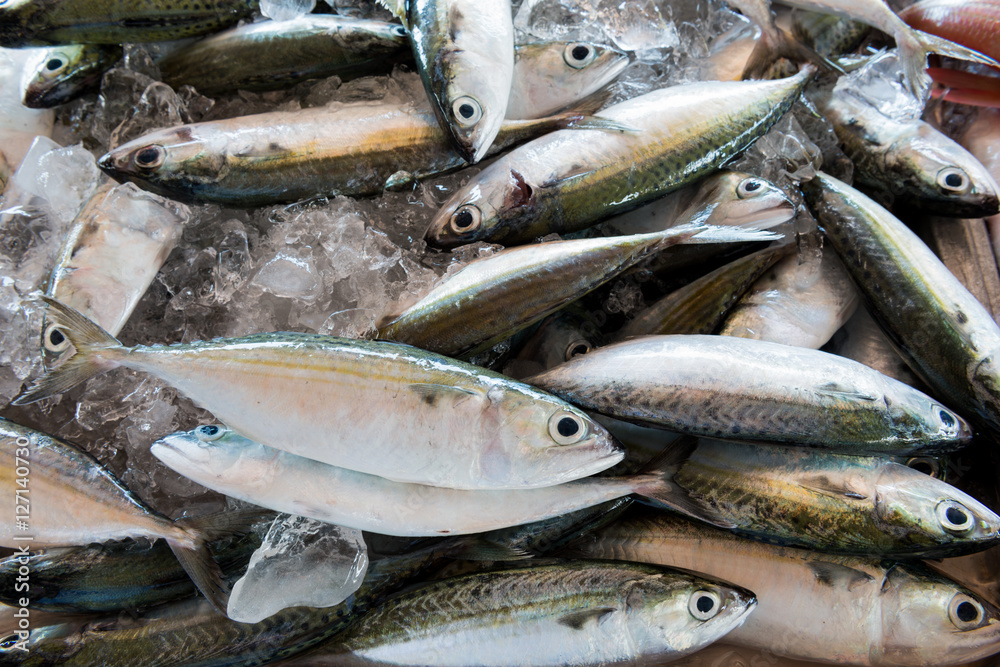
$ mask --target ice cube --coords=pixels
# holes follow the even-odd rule
[[[261,12],[264,16],[276,21],[282,21],[294,19],[298,17],[312,12],[316,5],[316,0],[260,0],[259,7]]]
[[[924,103],[915,97],[905,83],[905,74],[896,50],[888,50],[870,59],[859,69],[849,74],[839,77],[834,89],[835,94],[849,94],[869,103],[884,114],[899,121],[907,121],[919,118],[923,112]]]
[[[233,587],[227,610],[230,618],[240,622],[252,623],[260,621],[286,608],[299,606],[330,607],[343,601],[357,589],[363,581],[368,565],[367,549],[361,531],[337,526],[294,515],[283,514],[275,518],[261,545],[251,558],[247,572]]]

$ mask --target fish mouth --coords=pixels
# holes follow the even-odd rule
[[[548,467],[552,470],[559,471],[554,477],[558,479],[555,483],[561,483],[587,477],[603,471],[619,463],[625,456],[625,449],[609,434],[603,436],[599,435],[591,438],[589,442],[574,445],[567,449],[558,448],[551,448],[547,450],[551,456]],[[563,456],[581,457],[591,453],[593,458],[588,458],[583,462],[571,468],[566,468],[560,465]]]
[[[190,468],[192,463],[202,465],[206,464],[211,457],[207,450],[197,446],[193,446],[184,434],[171,434],[153,443],[149,452],[170,468],[179,471]]]
[[[793,219],[796,212],[796,206],[787,199],[774,205],[731,218],[725,223],[732,226],[751,227],[759,229],[768,229]]]

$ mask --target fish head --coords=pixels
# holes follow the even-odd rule
[[[76,619],[37,627],[33,625],[28,629],[12,631],[10,635],[0,636],[0,665],[21,665],[27,667],[41,667],[63,663],[71,658],[85,646],[84,638],[87,632],[94,632],[102,629],[100,622],[91,622]]]
[[[887,572],[880,594],[883,628],[883,661],[887,664],[963,664],[1000,652],[1000,610],[963,586],[945,577],[916,566],[896,565]]]
[[[442,207],[432,221],[425,235],[425,240],[434,247],[449,249],[479,241],[503,244],[506,233],[517,232],[522,222],[531,220],[535,209],[537,188],[519,171],[502,159],[491,165],[454,194]]]
[[[264,450],[263,446],[240,435],[221,425],[204,425],[190,431],[171,434],[154,443],[151,447],[150,452],[166,465],[180,474],[213,489],[213,482],[238,481],[240,485],[248,488],[265,484],[270,478],[268,466],[272,461],[275,454],[268,455]]]
[[[631,583],[627,588],[625,607],[627,614],[626,627],[636,646],[642,647],[645,653],[657,653],[667,649],[678,652],[691,651],[715,641],[743,623],[756,604],[756,597],[748,590],[679,571],[667,574],[651,575]]]
[[[74,45],[68,44],[42,50],[38,57],[30,66],[26,67],[26,78],[23,84],[22,102],[25,106],[31,108],[50,108],[69,101],[76,92],[98,81],[106,69],[112,66],[121,56],[121,48],[98,45]]]
[[[779,187],[764,179],[745,172],[723,171],[705,179],[695,197],[696,203],[692,205],[700,208],[711,207],[711,212],[705,224],[753,227],[764,229],[777,225],[792,219],[796,211],[796,206]]]
[[[886,153],[886,173],[893,177],[902,179],[903,185],[919,192],[921,209],[949,216],[969,218],[989,216],[1000,212],[1000,187],[986,168],[966,149],[942,135],[924,122],[919,127],[894,143]]]
[[[498,68],[498,64],[484,54],[462,49],[442,49],[433,63],[432,88],[436,112],[442,119],[455,147],[462,158],[471,164],[479,162],[486,154],[500,130],[505,117],[510,91],[510,79],[504,86],[502,81],[495,81],[492,75]]]
[[[884,378],[885,386],[883,391],[890,418],[899,437],[921,445],[922,451],[931,452],[945,448],[950,449],[957,444],[966,444],[971,442],[973,437],[973,429],[966,420],[942,404],[923,393],[905,384],[889,378]]]
[[[495,403],[498,407],[496,419],[488,424],[491,431],[485,435],[486,446],[479,460],[480,472],[486,479],[512,479],[513,486],[534,487],[558,484],[594,474],[608,468],[622,460],[624,451],[607,430],[582,411],[556,398],[530,388],[521,393],[509,395]]]
[[[958,488],[906,466],[886,461],[875,483],[875,511],[883,530],[906,542],[914,554],[926,557],[947,557],[985,549],[1000,542],[1000,517],[982,503]]]
[[[226,176],[228,170],[227,147],[223,133],[215,131],[203,124],[181,126],[152,132],[113,149],[98,160],[98,166],[111,177],[121,182],[130,181],[147,190],[173,198],[190,198],[203,185],[217,182]]]

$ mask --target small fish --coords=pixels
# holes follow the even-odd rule
[[[188,207],[145,192],[131,184],[119,185],[109,180],[96,190],[77,215],[64,243],[48,283],[47,294],[84,314],[112,335],[117,335],[146,291],[177,241],[190,215]],[[68,342],[43,322],[42,344],[46,355],[60,356],[69,348]]]
[[[849,276],[835,252],[829,249],[803,244],[799,251],[777,263],[758,280],[728,314],[719,333],[725,336],[735,336],[819,350],[849,319],[859,304],[860,298]]]
[[[652,563],[705,573],[744,586],[752,586],[760,604],[744,624],[725,637],[727,643],[764,650],[769,659],[775,655],[801,660],[825,662],[834,656],[844,664],[913,666],[965,664],[993,654],[1000,648],[1000,610],[965,587],[916,564],[904,564],[867,557],[845,557],[761,543],[664,513],[646,510],[629,514],[622,520],[570,546],[575,554],[588,558],[607,558]]]
[[[446,249],[478,240],[509,245],[524,243],[546,234],[581,230],[610,215],[632,209],[710,173],[749,146],[785,113],[815,71],[809,66],[798,75],[777,81],[715,82],[675,86],[637,97],[601,111],[601,116],[634,129],[623,133],[588,131],[554,132],[519,147],[482,170],[442,206],[425,236],[429,244]]]
[[[156,131],[115,148],[97,161],[101,169],[118,181],[131,181],[145,189],[177,199],[247,207],[299,201],[316,196],[372,195],[413,184],[416,180],[466,166],[428,109],[415,106],[376,102],[277,112],[192,124]],[[617,128],[615,124],[590,116],[585,108],[546,118],[505,123],[491,149],[498,151],[557,128]]]
[[[1000,430],[1000,329],[990,313],[954,276],[924,243],[900,221],[868,197],[833,177],[822,172],[802,186],[807,199],[831,245],[841,258],[867,303],[869,311],[910,366],[934,393],[958,408],[967,416],[974,417]]]
[[[677,243],[706,243],[749,240],[773,240],[774,234],[735,227],[712,227],[695,223],[645,235],[555,241],[514,248],[475,261],[440,283],[428,294],[401,314],[380,325],[377,334],[380,339],[399,341],[451,356],[468,356],[483,350],[540,320],[609,280],[650,254]]]
[[[447,130],[454,146],[462,158],[472,164],[479,162],[487,153],[498,133],[508,107],[514,69],[514,36],[511,0],[378,0],[397,16],[410,31],[414,56],[425,87],[441,126]]]
[[[916,119],[905,121],[891,118],[844,89],[839,88],[828,94],[819,94],[812,98],[818,109],[832,124],[842,147],[853,163],[856,181],[874,190],[889,200],[898,200],[900,204],[952,217],[979,217],[1000,213],[1000,187],[983,165],[966,149],[922,120]]]
[[[379,606],[351,627],[326,651],[297,663],[313,665],[342,664],[347,660],[400,665],[598,665],[670,660],[709,644],[743,623],[756,604],[752,592],[687,573],[638,564],[572,561],[564,563],[473,574],[427,584]]]
[[[536,374],[561,364],[594,348],[602,337],[597,321],[593,314],[571,304],[539,323],[538,328],[519,350],[515,359],[508,363],[504,370],[505,374],[520,378]],[[518,373],[511,373],[512,367]]]
[[[159,63],[165,82],[176,88],[190,84],[205,96],[240,89],[267,90],[289,87],[301,81],[338,75],[345,78],[373,71],[387,71],[409,47],[409,33],[404,27],[396,23],[334,15],[307,14],[294,19],[282,21],[264,21],[240,26],[211,36],[168,54]]]
[[[69,444],[0,418],[0,446],[11,465],[4,466],[0,475],[0,486],[6,495],[5,508],[10,517],[15,517],[18,505],[29,509],[25,532],[31,536],[31,548],[80,545],[98,541],[128,538],[164,539],[182,566],[208,600],[221,610],[226,608],[220,570],[207,548],[207,539],[247,519],[242,515],[213,515],[196,519],[169,520],[146,506],[91,456]],[[15,548],[22,546],[12,521],[0,531],[0,546]],[[15,495],[15,489],[26,489],[24,493]]]
[[[627,477],[591,477],[535,489],[495,490],[462,490],[394,482],[380,477],[344,469],[264,446],[241,436],[220,425],[204,425],[192,431],[172,434],[152,444],[151,453],[176,472],[220,493],[277,511],[300,515],[328,523],[386,535],[405,536],[460,535],[490,531],[544,520],[635,493],[669,505],[670,488],[661,475],[650,473]]]
[[[201,0],[197,3],[175,2],[168,0],[9,0],[0,4],[0,46],[9,47],[67,44],[117,44],[181,39],[215,31],[249,17],[257,8],[257,0]]]
[[[487,370],[404,345],[297,333],[273,333],[165,346],[126,347],[81,314],[47,297],[42,297],[52,329],[67,339],[76,351],[14,402],[22,405],[61,392],[90,377],[120,366],[150,373],[178,389],[242,435],[272,447],[334,465],[391,479],[454,488],[528,488],[546,486],[593,474],[620,461],[622,454],[605,430],[578,409],[550,395]]]
[[[515,63],[509,102],[505,116],[509,119],[523,119],[543,117],[564,109],[600,90],[616,78],[631,61],[630,55],[609,45],[580,41],[567,42],[535,42],[515,46]]]
[[[22,100],[26,107],[38,109],[50,108],[61,105],[98,86],[105,71],[122,58],[121,46],[111,45],[70,44],[43,49],[33,67],[33,74],[25,77]]]
[[[958,415],[926,395],[858,363],[823,352],[750,339],[698,335],[644,336],[600,348],[526,381],[592,411],[622,419],[696,435],[749,441],[807,445],[856,454],[902,455],[953,450],[969,443],[973,431]]]

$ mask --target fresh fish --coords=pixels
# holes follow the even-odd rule
[[[221,588],[221,573],[207,548],[207,541],[229,527],[247,521],[241,513],[232,516],[212,515],[198,519],[182,519],[174,522],[147,507],[91,456],[69,444],[0,418],[0,442],[5,456],[12,464],[3,467],[0,479],[5,496],[4,508],[9,517],[24,516],[23,527],[8,521],[0,533],[0,546],[17,549],[81,545],[93,542],[127,538],[164,539],[201,592],[219,609],[225,609],[224,594]]]
[[[619,340],[640,336],[666,334],[713,334],[733,306],[764,272],[795,248],[791,244],[765,249],[738,259],[700,278],[660,299],[638,314],[614,336]]]
[[[89,377],[120,366],[152,373],[207,409],[240,434],[272,447],[346,468],[395,480],[456,488],[526,488],[546,486],[593,474],[618,462],[623,455],[604,430],[581,411],[555,397],[481,368],[400,344],[293,333],[273,333],[166,346],[124,346],[80,314],[45,296],[47,318],[77,351],[15,401],[23,405],[63,391]]]
[[[257,7],[257,0],[201,0],[195,3],[160,0],[10,0],[0,4],[0,46],[9,47],[82,43],[115,44],[181,39],[215,31],[249,17]]]
[[[167,55],[159,63],[164,81],[172,86],[191,85],[207,96],[238,89],[265,90],[284,88],[304,80],[334,76],[348,77],[374,70],[387,70],[409,48],[408,30],[396,23],[334,15],[307,14],[287,21],[266,21],[244,25],[211,36]]]
[[[587,558],[609,558],[654,563],[701,572],[753,588],[760,604],[744,624],[726,637],[728,643],[765,650],[767,654],[828,663],[835,657],[838,663],[859,665],[898,666],[955,665],[973,661],[1000,652],[1000,610],[961,585],[916,565],[830,555],[760,543],[663,513],[637,512],[600,531],[596,537],[581,539],[573,550]]]
[[[1000,4],[990,0],[922,0],[907,7],[898,16],[911,27],[966,46],[996,60],[1000,59],[1000,45],[996,40],[997,32],[1000,27]]]
[[[351,626],[327,655],[315,655],[292,663],[301,665],[354,664],[441,665],[578,665],[639,664],[682,656],[712,642],[741,624],[756,605],[752,592],[690,574],[647,565],[580,561],[467,575],[425,585],[385,603]]]
[[[819,173],[817,177],[803,185],[809,203],[832,246],[841,258],[869,306],[869,311],[910,366],[933,391],[968,416],[974,416],[1000,430],[1000,329],[991,315],[953,275],[916,235],[886,210],[861,193],[827,174]]]
[[[515,248],[475,261],[443,281],[422,299],[402,313],[379,327],[377,336],[382,339],[403,342],[451,356],[470,355],[485,349],[540,320],[597,287],[650,254],[677,243],[720,242],[746,240],[770,240],[777,237],[767,232],[693,224],[646,235],[556,241]]]
[[[898,199],[902,204],[951,217],[978,217],[1000,213],[1000,187],[988,171],[971,153],[921,119],[904,121],[891,118],[847,91],[836,90],[831,93],[816,95],[812,99],[821,113],[830,121],[846,154],[853,162],[856,181],[885,195],[889,200]]]
[[[826,350],[833,353],[859,362],[908,385],[922,389],[923,385],[903,359],[896,351],[863,305],[857,309],[852,317],[832,339]]]
[[[47,295],[60,301],[81,312],[112,335],[118,334],[153,280],[180,236],[182,228],[190,216],[188,207],[145,192],[131,184],[119,185],[109,180],[97,189],[78,214],[63,245],[48,284]],[[69,343],[43,322],[43,347],[46,353],[57,356],[66,352]]]
[[[505,116],[509,119],[523,119],[543,117],[568,107],[598,91],[615,79],[630,62],[630,55],[609,45],[581,41],[568,42],[536,42],[517,45],[515,49],[515,64],[509,101]]]
[[[20,598],[28,597],[30,609],[66,613],[111,613],[123,610],[133,610],[170,602],[194,594],[196,587],[164,541],[126,540],[64,549],[50,549],[25,556],[16,554],[0,561],[0,603],[18,607]],[[260,544],[260,537],[251,532],[244,537],[212,543],[209,548],[227,580],[245,571],[253,552]],[[17,582],[21,565],[27,566],[30,571],[27,589],[23,589],[24,582]]]
[[[175,433],[152,444],[151,453],[175,471],[215,491],[280,512],[287,512],[329,523],[385,535],[406,536],[458,535],[484,532],[547,519],[635,493],[655,499],[668,495],[669,488],[660,475],[653,473],[628,477],[598,477],[581,479],[543,488],[507,490],[463,490],[395,482],[379,477],[340,468],[261,445],[236,434],[221,425],[206,425],[189,432]]]
[[[778,81],[701,83],[676,86],[637,97],[601,111],[601,116],[634,129],[623,133],[582,131],[554,132],[529,143],[499,159],[470,180],[446,202],[432,222],[426,237],[431,245],[448,248],[476,241],[498,242],[508,245],[527,242],[539,236],[583,229],[608,216],[637,207],[708,174],[752,144],[791,106],[814,71],[809,67],[796,76]]]
[[[69,44],[42,49],[34,66],[32,75],[25,78],[22,99],[26,107],[38,109],[50,108],[61,105],[98,86],[105,71],[122,58],[121,46],[113,45]]]
[[[556,366],[577,356],[587,353],[596,346],[601,336],[595,315],[571,304],[543,321],[533,335],[529,338],[518,352],[516,358],[507,364],[504,369],[505,374],[520,378],[535,374]]]
[[[415,180],[457,169],[465,164],[452,148],[429,110],[414,106],[374,102],[267,113],[230,119],[197,123],[156,131],[117,147],[99,160],[98,165],[115,179],[132,181],[144,188],[174,198],[246,207],[297,201],[315,196],[371,195],[412,184]],[[612,123],[589,117],[585,112],[572,111],[549,118],[505,123],[492,149],[497,151],[560,127],[616,127]]]
[[[822,347],[849,319],[859,304],[859,296],[840,260],[832,250],[814,247],[805,244],[798,252],[784,259],[763,275],[734,307],[727,317],[719,333],[726,336],[735,336],[816,349]]]
[[[425,87],[441,126],[447,130],[454,146],[463,159],[473,164],[485,157],[499,131],[508,106],[514,70],[514,38],[511,0],[378,0],[397,16],[410,31],[414,56]]]
[[[603,234],[621,235],[654,232],[689,222],[701,222],[705,224],[753,227],[764,229],[772,227],[792,219],[795,214],[795,206],[780,188],[768,181],[748,173],[725,170],[707,176],[696,183],[631,211],[608,219],[594,228]]]
[[[958,415],[922,393],[858,363],[823,352],[750,339],[719,336],[677,335],[637,338],[597,349],[526,381],[585,408],[617,418],[691,434],[742,440],[806,445],[860,454],[902,455],[953,450],[969,442],[973,432]]]
[[[912,29],[882,0],[864,0],[860,2],[852,0],[779,0],[783,4],[825,14],[832,14],[870,25],[892,36],[900,53],[905,72],[905,83],[917,99],[922,101],[927,98],[929,78],[925,71],[927,54],[931,53],[994,66],[1000,66],[995,60],[976,51],[931,34]]]

